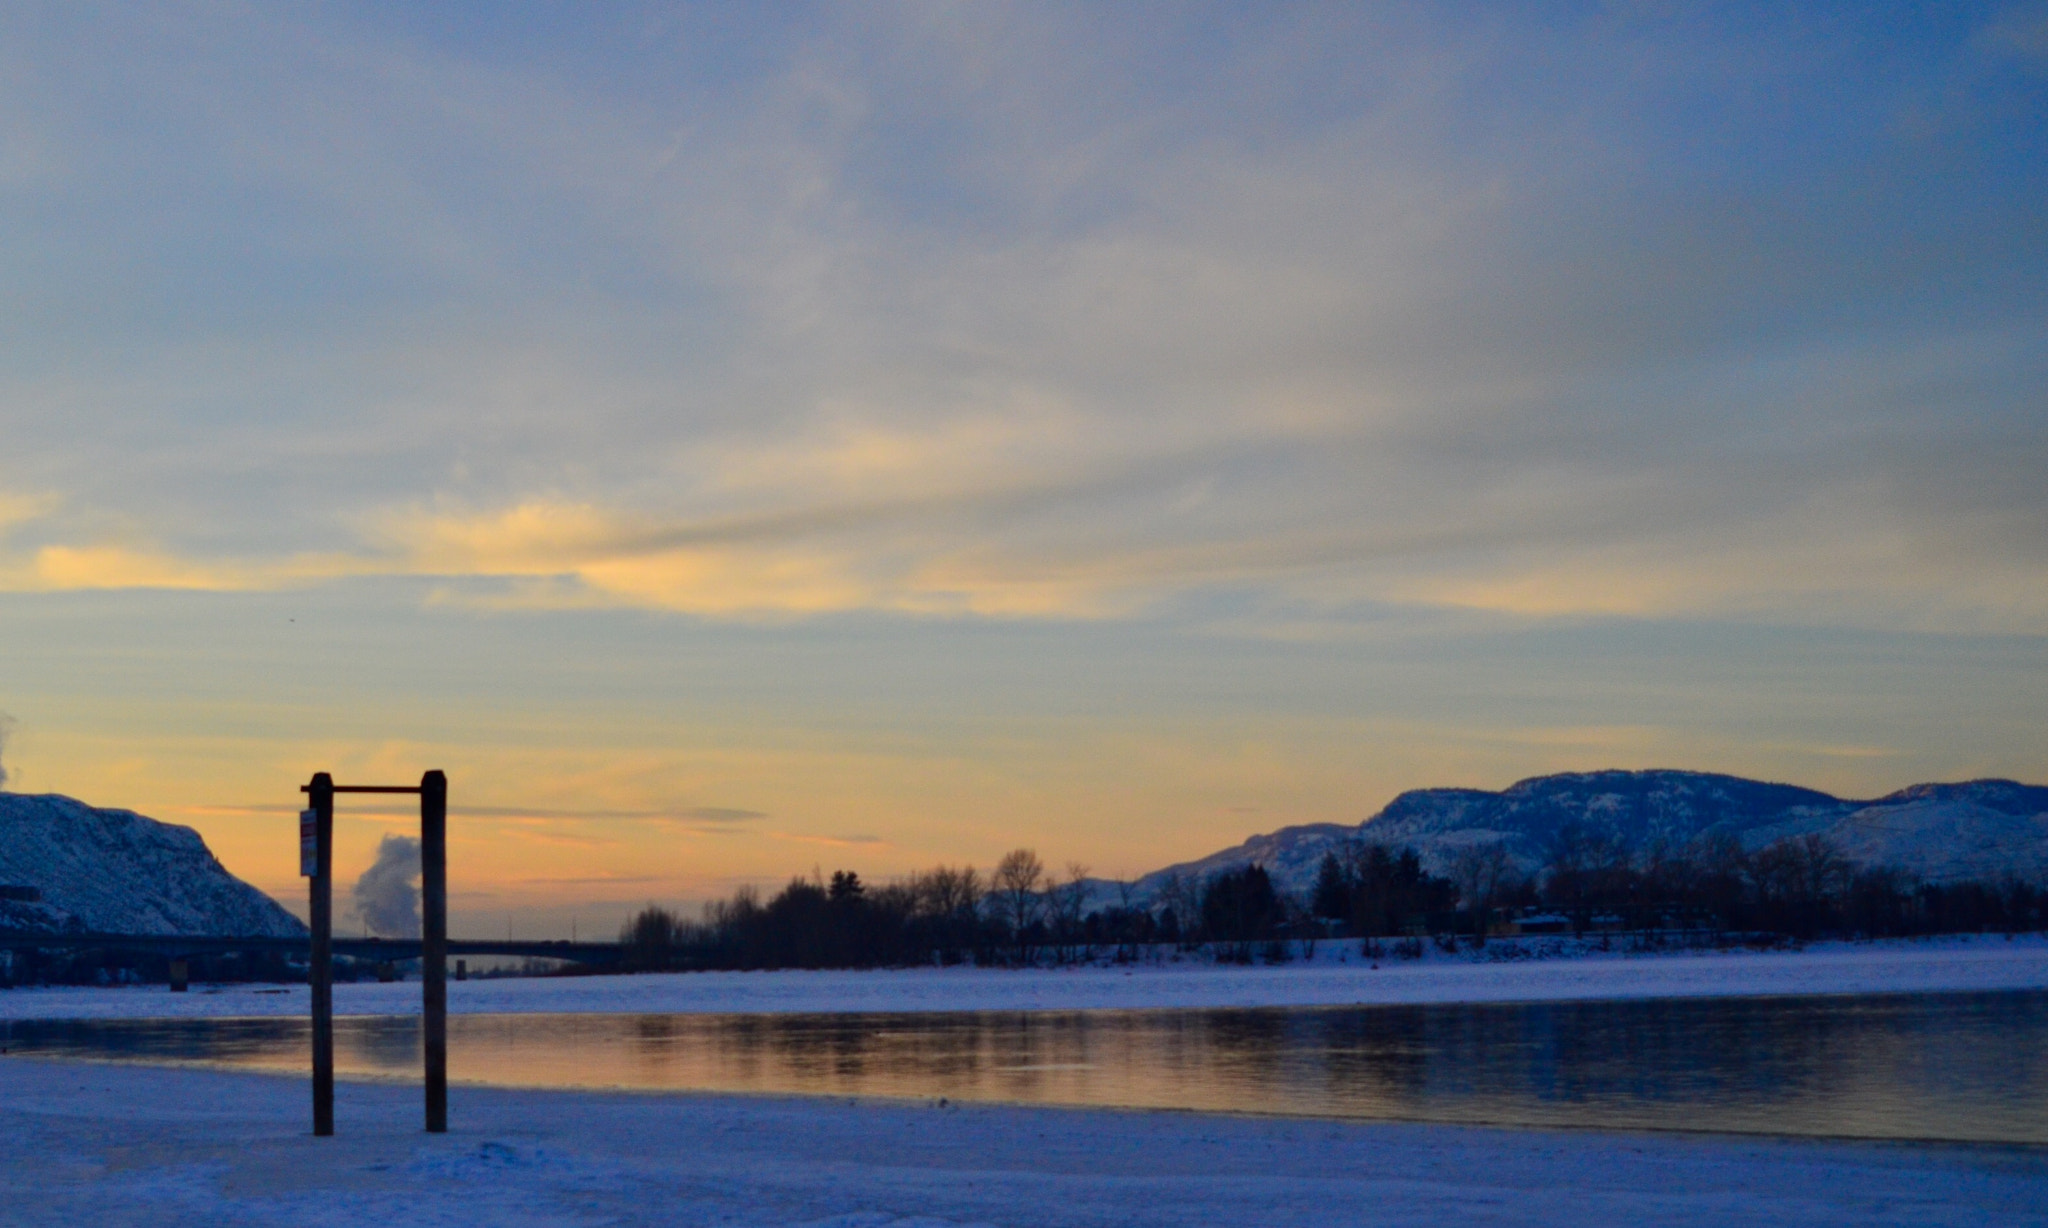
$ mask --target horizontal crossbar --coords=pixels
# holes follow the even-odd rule
[[[422,792],[420,786],[352,786],[336,785],[331,787],[332,793],[373,794],[418,794]],[[299,790],[303,793],[311,793],[311,785],[302,785]]]

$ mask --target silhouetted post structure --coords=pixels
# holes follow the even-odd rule
[[[322,772],[315,775],[307,788],[315,831],[309,907],[311,922],[309,975],[312,1021],[313,1134],[330,1137],[334,1131],[332,903],[331,881],[334,784],[329,773]]]
[[[333,1134],[333,1058],[331,889],[333,798],[336,793],[379,794],[418,794],[421,811],[422,936],[421,949],[425,1053],[426,1131],[444,1134],[447,1129],[446,1006],[447,1002],[446,779],[441,770],[425,772],[419,786],[335,785],[327,772],[317,773],[304,789],[311,807],[301,815],[301,873],[310,879],[312,931],[310,981],[312,987],[314,1134]]]
[[[427,1132],[447,1132],[447,934],[446,833],[447,784],[444,773],[436,770],[425,773],[420,784],[422,901],[423,911],[422,958],[423,982],[425,1115]]]

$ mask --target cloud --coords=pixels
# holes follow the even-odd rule
[[[1357,436],[1327,435],[1317,445],[1271,451],[1252,481],[1221,454],[1177,457],[1148,473],[1130,468],[986,493],[893,501],[814,503],[743,515],[675,517],[582,503],[531,501],[497,512],[404,512],[383,517],[367,550],[314,557],[208,563],[119,547],[43,547],[17,589],[165,588],[246,591],[381,577],[438,580],[435,602],[516,610],[628,606],[722,618],[799,617],[849,611],[1095,619],[1138,613],[1206,591],[1262,591],[1300,601],[1373,601],[1488,610],[1528,617],[1788,615],[1850,621],[1963,622],[2017,628],[2048,626],[2047,555],[2036,547],[2048,515],[2024,484],[1999,477],[2028,454],[2026,444],[1993,459],[1962,441],[1870,458],[1854,480],[1828,480],[1833,458],[1800,468],[1796,449],[1768,461],[1707,455],[1628,474],[1577,461],[1466,462],[1461,481],[1433,483],[1387,468]],[[1747,467],[1745,503],[1723,500],[1721,464]],[[1272,468],[1295,474],[1295,497],[1278,505],[1266,497]],[[1363,490],[1333,480],[1345,469],[1376,474]]]
[[[773,838],[794,842],[824,845],[830,847],[855,847],[886,846],[890,842],[876,835],[862,834],[822,835],[781,832],[771,832]]]
[[[450,813],[468,818],[496,818],[557,820],[644,821],[700,820],[720,822],[744,822],[769,817],[766,812],[733,807],[701,806],[678,809],[657,808],[637,809],[574,809],[529,807],[451,806]]]
[[[721,822],[736,822],[754,820],[770,817],[766,812],[737,808],[704,806],[693,808],[684,812],[685,817]]]
[[[1883,27],[1689,18],[1455,22],[1405,13],[1296,12],[1216,31],[1205,18],[871,10],[764,37],[758,71],[621,102],[612,89],[488,56],[450,57],[372,17],[165,18],[93,40],[41,35],[58,85],[19,122],[79,207],[37,216],[25,252],[106,252],[103,264],[28,263],[15,281],[51,319],[101,319],[101,300],[136,305],[104,329],[59,329],[0,369],[0,425],[62,492],[0,571],[12,590],[177,589],[236,592],[412,578],[438,606],[531,611],[626,608],[774,622],[854,612],[1057,619],[1146,617],[1223,591],[1286,612],[1370,600],[1541,617],[1747,618],[2041,630],[2048,504],[2037,484],[1999,476],[2040,462],[2039,177],[2027,161],[1903,142],[1895,119],[1915,88],[1892,60],[1839,53],[1859,36],[1932,73],[1948,47],[1893,47]],[[98,126],[95,87],[158,98],[147,132]],[[2019,8],[1981,36],[2028,47],[2039,8]],[[289,277],[235,257],[250,246],[294,254]],[[135,198],[183,202],[118,227]],[[649,35],[649,56],[712,55]],[[196,63],[236,104],[194,90]]]
[[[184,560],[159,553],[145,553],[117,546],[47,546],[36,553],[32,573],[34,586],[47,591],[94,589],[187,589],[213,591],[230,591],[263,587],[262,581],[255,575]]]
[[[0,534],[4,534],[19,526],[48,516],[58,503],[55,498],[47,495],[29,495],[0,492]]]
[[[635,875],[594,875],[586,876],[529,877],[516,880],[520,885],[531,887],[567,887],[576,888],[626,886],[638,887],[649,883],[665,883],[672,880],[658,876]]]
[[[588,849],[613,848],[619,846],[620,840],[565,831],[550,827],[513,827],[503,833],[508,838],[526,843]]]

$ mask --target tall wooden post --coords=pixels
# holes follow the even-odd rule
[[[447,783],[443,771],[427,771],[421,779],[421,859],[423,916],[422,961],[426,1132],[447,1132],[447,924],[446,835]]]
[[[329,772],[315,774],[307,790],[316,828],[315,873],[309,878],[311,930],[309,974],[312,1021],[313,1134],[330,1137],[334,1132],[333,980],[332,938],[333,782]]]

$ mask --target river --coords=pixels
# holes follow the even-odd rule
[[[2048,1144],[2048,991],[1938,994],[1323,1008],[793,1015],[459,1015],[450,1019],[450,1074],[459,1083],[536,1087],[874,1096],[1445,1122]],[[307,1068],[308,1024],[300,1018],[0,1022],[0,1047],[17,1054],[287,1071]],[[337,1020],[337,1070],[346,1077],[407,1078],[420,1068],[420,1025],[417,1017],[345,1017]]]

